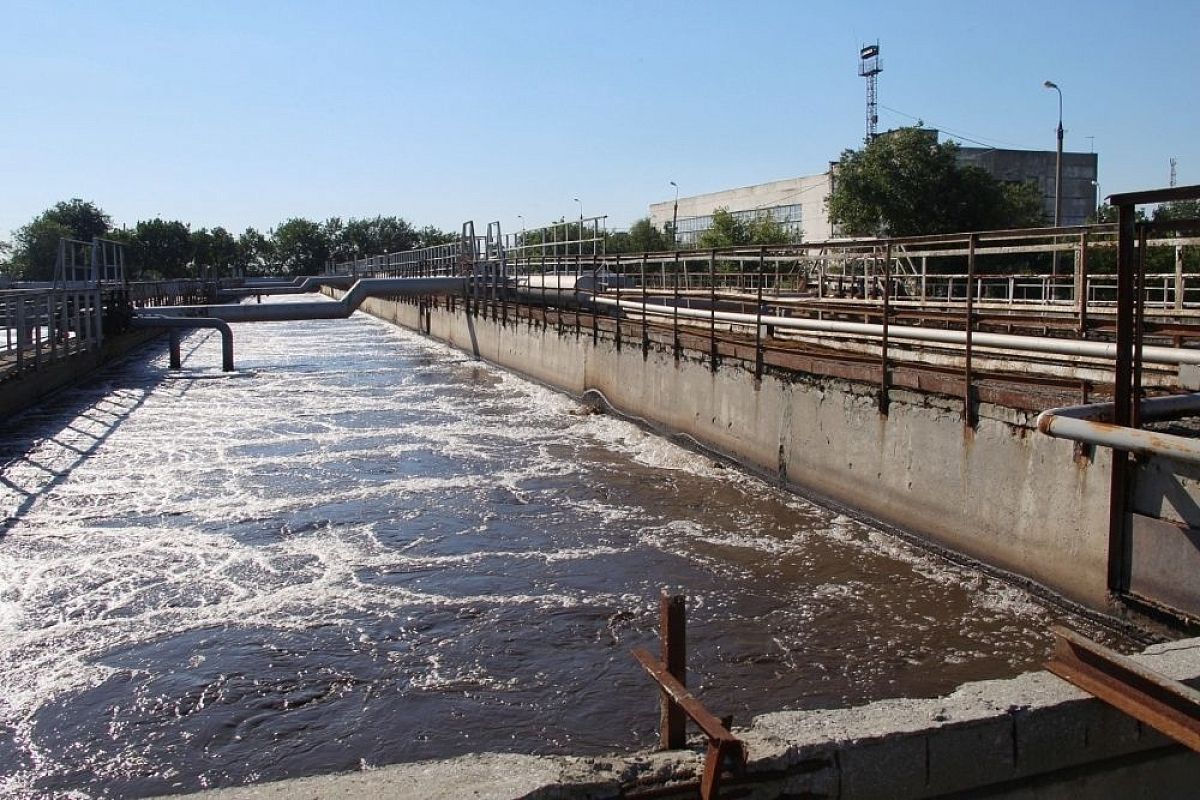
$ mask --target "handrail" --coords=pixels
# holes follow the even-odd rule
[[[694,309],[614,299],[598,296],[592,299],[595,304],[664,315],[675,315],[685,318],[720,321],[753,326],[762,325],[815,332],[873,336],[882,336],[883,326],[878,324],[774,316]],[[1110,359],[1115,357],[1116,345],[1111,343],[1044,337],[989,333],[974,331],[971,337],[974,346],[1020,350],[1061,355]],[[966,331],[888,325],[888,338],[935,343],[962,344],[966,342]],[[1142,354],[1145,361],[1154,363],[1200,365],[1200,349],[1173,348],[1156,346],[1145,346]]]

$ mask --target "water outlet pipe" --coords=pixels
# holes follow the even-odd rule
[[[130,325],[135,328],[167,328],[170,332],[170,369],[181,369],[179,337],[178,330],[187,329],[208,328],[220,331],[222,338],[222,370],[226,372],[234,372],[233,339],[232,329],[226,321],[220,319],[204,317],[188,317],[149,315],[140,314],[130,319]]]

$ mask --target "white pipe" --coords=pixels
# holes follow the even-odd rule
[[[1092,445],[1099,445],[1137,454],[1158,456],[1185,463],[1200,464],[1200,440],[1182,436],[1116,425],[1110,422],[1114,411],[1114,403],[1103,403],[1050,409],[1041,413],[1037,419],[1037,427],[1044,434]],[[1144,419],[1167,419],[1200,411],[1200,394],[1187,394],[1146,399],[1141,403],[1141,412]]]
[[[677,312],[680,317],[708,320],[714,319],[754,326],[759,324],[807,331],[881,337],[883,332],[883,325],[827,320],[819,320],[703,310],[643,303],[597,296],[592,299],[596,304],[614,306],[669,316]],[[1117,353],[1116,344],[1055,338],[972,332],[971,340],[975,346],[1115,360]],[[967,332],[959,331],[888,325],[888,335],[890,339],[964,345]],[[1200,350],[1147,346],[1142,348],[1142,360],[1150,363],[1200,365]]]
[[[153,310],[156,315],[183,317],[203,316],[225,320],[229,322],[286,321],[318,319],[337,319],[349,317],[367,297],[378,296],[441,294],[465,294],[469,279],[462,277],[449,278],[390,278],[364,279],[357,281],[339,301],[325,301],[267,304],[227,304],[161,307]]]

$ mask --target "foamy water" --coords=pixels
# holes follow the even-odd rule
[[[858,703],[887,696],[943,693],[964,680],[1012,674],[1035,665],[1045,655],[1047,625],[1061,617],[1016,588],[926,554],[872,527],[798,499],[617,419],[593,415],[569,398],[362,315],[344,321],[236,326],[237,375],[219,374],[219,338],[206,332],[185,340],[185,371],[168,374],[163,351],[119,365],[10,424],[0,447],[0,796],[138,796],[488,750],[591,753],[647,746],[657,723],[656,694],[628,650],[654,641],[659,587],[683,588],[689,595],[690,682],[714,711],[741,719],[766,710]]]

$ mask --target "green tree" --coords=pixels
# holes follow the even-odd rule
[[[798,239],[800,237],[791,235],[772,214],[764,212],[755,216],[748,224],[749,243],[763,245],[786,244]]]
[[[330,247],[321,224],[302,218],[291,218],[279,225],[272,233],[272,242],[276,262],[282,272],[295,275],[314,275],[322,272],[330,255]]]
[[[15,232],[10,267],[10,273],[21,280],[44,281],[53,279],[60,238],[70,238],[90,242],[94,237],[106,235],[111,227],[111,218],[92,202],[75,198],[58,203]]]
[[[237,240],[223,227],[217,226],[210,231],[202,228],[191,232],[193,268],[196,275],[214,278],[231,275],[238,264],[239,253]]]
[[[832,190],[827,202],[830,219],[850,235],[920,235],[1032,225],[1042,219],[1040,197],[1035,207],[1033,190],[1023,185],[1006,186],[977,167],[960,167],[957,160],[958,146],[952,142],[938,143],[934,134],[919,128],[902,128],[877,137],[859,150],[846,150],[834,168]]]
[[[673,246],[669,233],[660,230],[654,226],[649,217],[643,217],[633,222],[628,231],[608,232],[605,238],[605,252],[610,253],[627,253],[658,252],[670,250]]]
[[[710,227],[701,233],[698,239],[698,245],[702,248],[721,248],[749,244],[751,240],[750,228],[747,223],[737,217],[725,207],[721,207],[714,210]]]
[[[456,241],[460,238],[460,234],[453,232],[445,231],[431,225],[426,225],[416,232],[417,240],[416,247],[427,247],[446,244]]]
[[[279,272],[278,262],[276,258],[272,241],[266,236],[252,227],[248,227],[237,239],[237,265],[244,273],[252,275],[261,274],[275,274]]]
[[[127,253],[127,263],[135,274],[144,278],[174,278],[189,277],[194,256],[194,249],[189,226],[181,221],[156,219],[139,221],[133,230]]]

